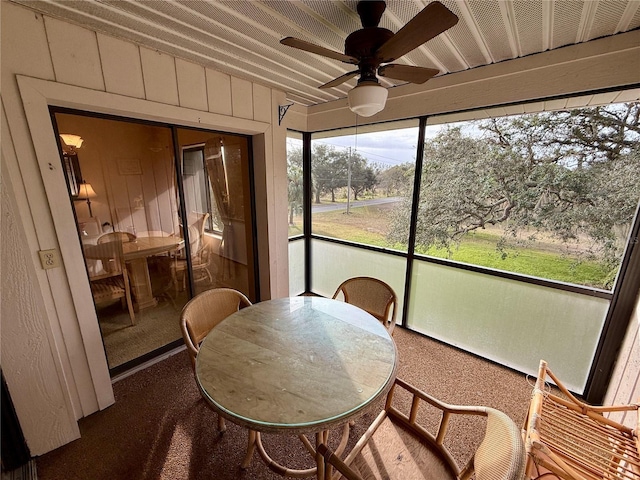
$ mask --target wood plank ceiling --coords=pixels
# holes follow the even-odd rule
[[[293,36],[343,53],[346,35],[361,27],[356,8],[357,0],[194,0],[172,1],[148,0],[95,0],[91,1],[47,0],[11,0],[31,9],[200,64],[215,70],[285,91],[289,100],[307,106],[344,98],[356,83],[354,79],[336,88],[320,90],[316,87],[351,70],[350,65],[280,45],[279,40],[287,36]],[[525,56],[640,28],[640,0],[441,0],[460,20],[457,25],[406,55],[396,62],[439,69],[442,75]],[[380,26],[396,32],[430,2],[426,0],[389,0]],[[392,87],[401,83],[381,78],[383,86]]]

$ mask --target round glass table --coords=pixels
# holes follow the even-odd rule
[[[271,469],[284,475],[298,477],[316,474],[319,479],[324,477],[324,461],[304,435],[315,433],[316,444],[326,442],[330,429],[343,425],[345,434],[339,448],[344,448],[348,434],[348,422],[361,414],[378,399],[386,394],[395,380],[397,365],[397,353],[395,343],[381,323],[362,309],[344,302],[318,297],[292,297],[261,302],[232,314],[215,327],[203,341],[196,359],[196,379],[202,394],[219,413],[234,422],[249,429],[249,447],[242,467],[247,467],[255,447]],[[260,439],[260,432],[298,434],[309,452],[315,457],[317,466],[307,470],[291,470],[276,463],[267,454]]]

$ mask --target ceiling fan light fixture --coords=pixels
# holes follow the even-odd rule
[[[383,87],[376,82],[372,81],[362,81],[348,93],[348,101],[350,110],[362,117],[369,117],[374,115],[384,109],[388,94],[387,89]]]

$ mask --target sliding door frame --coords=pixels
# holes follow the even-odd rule
[[[56,366],[69,410],[74,412],[77,419],[107,407],[115,402],[105,351],[100,346],[102,342],[85,266],[79,241],[69,241],[77,237],[74,214],[70,204],[64,175],[59,165],[59,150],[49,112],[50,107],[64,108],[142,121],[148,121],[164,125],[176,125],[237,134],[264,136],[272,128],[269,123],[216,114],[58,83],[17,74],[16,77],[36,158],[41,179],[26,187],[30,196],[38,197],[44,194],[49,207],[46,211],[34,211],[36,230],[40,221],[53,222],[55,241],[51,241],[47,232],[48,224],[42,228],[43,242],[40,249],[54,249],[59,253],[63,267],[47,271],[49,289],[55,302],[55,309],[47,309],[48,321],[53,332],[59,332],[59,339],[54,335],[52,347],[57,353]],[[272,162],[272,152],[265,150],[260,157],[266,162]]]

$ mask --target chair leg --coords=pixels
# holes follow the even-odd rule
[[[129,313],[131,320],[131,325],[134,326],[135,324],[135,316],[132,299],[130,282],[128,274],[123,262],[123,268],[122,268],[124,287],[125,297]]]
[[[209,284],[212,284],[213,282],[213,277],[208,267],[205,267],[205,272],[206,272]]]
[[[218,419],[218,428],[220,432],[221,433],[227,432],[226,431],[226,426],[225,419],[221,416],[219,414]]]
[[[177,267],[174,266],[171,270],[171,281],[175,291],[175,295],[177,296],[178,295],[180,291],[179,282],[179,276],[177,271]]]
[[[127,290],[125,293],[126,302],[130,317],[131,321],[131,325],[134,326],[135,324],[135,314],[133,305],[130,293]]]

